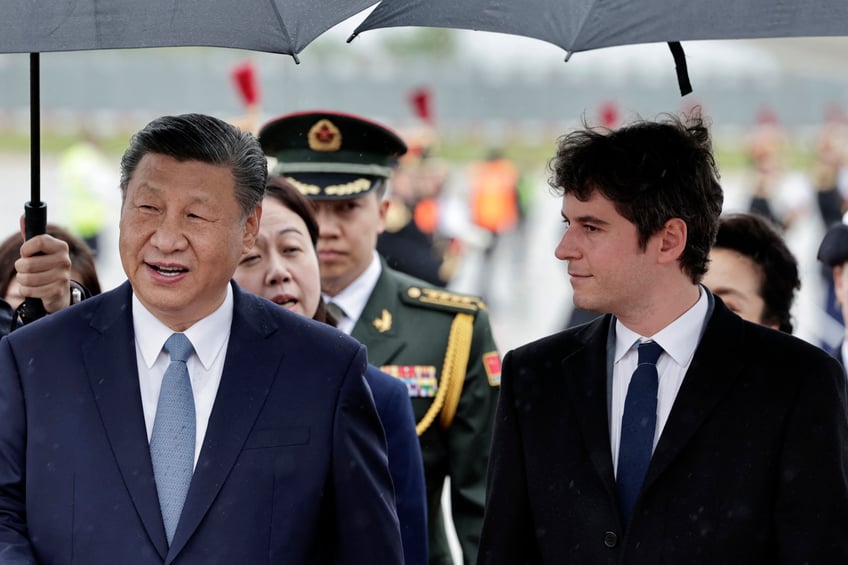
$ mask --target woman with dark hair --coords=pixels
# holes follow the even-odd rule
[[[92,253],[84,241],[58,225],[48,224],[46,231],[47,234],[68,244],[68,252],[71,262],[71,279],[84,286],[90,295],[100,294],[101,290]],[[15,263],[20,257],[20,248],[24,241],[20,233],[16,231],[0,244],[0,295],[14,308],[22,302],[24,297],[20,295],[17,282],[17,272],[15,268]]]
[[[235,274],[235,280],[244,289],[266,298],[295,313],[335,326],[335,321],[322,299],[319,266],[316,248],[319,230],[311,205],[300,192],[281,177],[271,177],[263,201],[259,234],[252,250],[243,256]],[[402,535],[406,565],[427,564],[427,520],[423,465],[411,406],[405,384],[369,365],[365,378],[372,390],[376,406],[386,433],[388,452],[388,463],[396,493],[396,506]]]

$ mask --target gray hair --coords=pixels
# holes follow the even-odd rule
[[[253,135],[212,116],[200,114],[184,114],[176,116],[166,116],[155,119],[133,136],[121,160],[121,174],[120,185],[122,198],[126,197],[127,187],[142,158],[149,153],[153,153],[168,156],[180,161],[194,161],[230,167],[235,183],[235,195],[245,218],[261,203],[267,178],[267,160],[258,142]]]

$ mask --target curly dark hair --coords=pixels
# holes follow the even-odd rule
[[[719,174],[713,157],[709,130],[699,110],[695,109],[688,117],[680,118],[665,113],[658,121],[638,121],[616,130],[589,127],[584,121],[584,127],[559,138],[557,152],[548,165],[551,175],[549,183],[554,193],[560,196],[571,194],[581,201],[588,200],[595,191],[612,201],[618,213],[638,228],[640,248],[645,249],[649,238],[658,233],[668,220],[680,217],[687,226],[687,242],[679,262],[682,270],[697,284],[707,270],[708,254],[715,238],[723,202],[723,192],[719,182]]]
[[[776,225],[760,215],[752,214],[730,214],[721,217],[714,247],[732,250],[751,259],[759,269],[759,294],[765,303],[760,323],[768,325],[777,325],[781,331],[792,334],[793,329],[790,312],[795,296],[795,292],[800,289],[801,284],[796,260],[786,245]]]

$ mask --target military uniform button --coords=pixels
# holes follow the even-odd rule
[[[608,548],[613,548],[617,546],[618,538],[617,534],[611,531],[607,531],[604,535],[604,545]]]

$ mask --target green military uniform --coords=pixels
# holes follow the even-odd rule
[[[383,260],[381,275],[351,335],[367,346],[369,362],[407,383],[420,435],[427,490],[431,564],[452,564],[441,511],[441,498],[445,477],[450,476],[452,514],[466,564],[475,563],[484,509],[486,471],[500,376],[500,360],[492,335],[486,308],[480,299],[448,292],[388,268]]]
[[[500,376],[500,359],[493,340],[486,307],[480,299],[448,292],[388,268],[383,260],[382,273],[351,333],[368,347],[369,361],[406,383],[417,422],[422,451],[428,499],[429,562],[434,565],[452,565],[440,503],[445,478],[450,476],[452,515],[467,565],[475,563],[483,516],[487,465]],[[319,202],[365,198],[385,184],[398,158],[406,152],[406,145],[395,133],[381,125],[356,116],[336,112],[314,111],[287,114],[264,125],[258,134],[265,153],[276,157],[275,171],[310,199]]]

